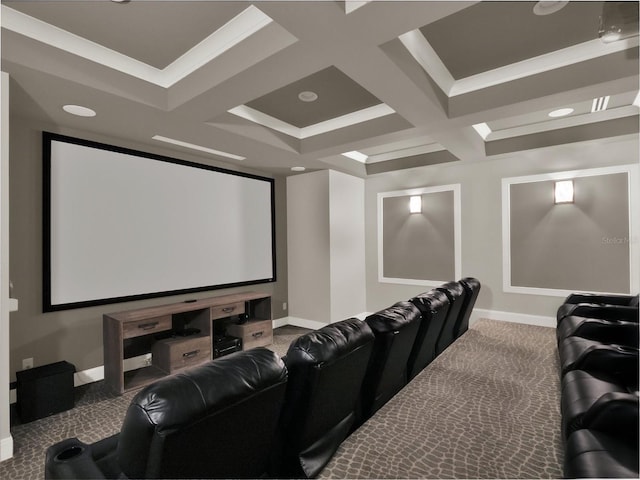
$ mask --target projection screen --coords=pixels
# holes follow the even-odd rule
[[[43,131],[44,196],[44,273],[43,304],[45,312],[154,297],[275,281],[274,184],[273,179],[208,166],[51,133]]]

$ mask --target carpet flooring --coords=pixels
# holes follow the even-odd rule
[[[485,320],[480,320],[366,423],[346,440],[320,475],[322,479],[353,478],[560,478],[562,459],[560,436],[559,391],[555,336],[553,329]],[[43,479],[45,450],[53,443],[74,436],[89,444],[119,431],[127,407],[136,390],[117,397],[105,393],[100,382],[76,388],[76,406],[72,410],[12,428],[14,457],[0,464],[0,478],[14,480]],[[284,356],[290,342],[306,330],[295,327],[282,327],[274,330],[273,350]]]
[[[516,324],[482,319],[477,322],[358,430],[347,439],[320,475],[320,479],[400,478],[415,479],[476,478],[562,478],[562,449],[560,429],[558,361],[556,351],[555,331],[550,328]]]

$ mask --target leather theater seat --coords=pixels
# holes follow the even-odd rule
[[[599,399],[581,418],[581,428],[569,433],[565,443],[564,470],[564,478],[638,478],[639,471],[638,436],[638,394],[608,393]]]
[[[409,356],[407,368],[407,375],[408,381],[412,379],[430,363],[436,358],[436,345],[446,318],[449,307],[449,301],[447,296],[442,292],[436,289],[423,293],[409,300],[419,309],[422,318],[413,347]]]
[[[619,410],[616,418],[625,419],[622,421],[630,421],[635,417],[637,422],[638,384],[638,372],[636,368],[636,371],[628,370],[615,374],[599,372],[593,373],[582,370],[571,370],[562,378],[561,397],[562,431],[565,438],[575,431],[584,428],[584,417],[593,417],[599,409],[607,408]]]
[[[578,316],[590,318],[596,318],[606,320],[620,320],[625,321],[638,322],[638,306],[616,305],[603,305],[583,303],[573,304],[566,303],[560,306],[557,311],[557,324],[560,325],[564,318],[571,316]]]
[[[614,320],[614,321],[573,316],[569,316],[564,318],[561,323],[557,326],[556,335],[559,342],[571,336],[576,336],[593,340],[597,340],[603,343],[615,343],[624,339],[625,344],[631,346],[638,347],[639,329],[640,324],[633,322]]]
[[[616,435],[616,433],[608,430],[606,425],[598,425],[602,430],[594,428],[579,430],[571,434],[566,442],[564,460],[564,478],[638,478],[639,474],[638,461],[638,439],[627,440]]]
[[[436,289],[442,291],[449,299],[450,305],[445,322],[437,343],[436,350],[436,356],[443,352],[456,338],[458,323],[463,307],[465,301],[466,293],[462,285],[458,282],[452,281],[444,284]]]
[[[264,348],[256,348],[229,355],[208,363],[159,380],[138,392],[130,403],[120,433],[94,444],[86,444],[74,439],[69,439],[52,446],[46,451],[45,477],[50,479],[87,478],[254,478],[269,475],[271,455],[287,384],[287,371],[283,362],[275,353]]]
[[[315,477],[331,458],[344,439],[349,435],[356,421],[357,409],[362,385],[369,362],[374,343],[374,335],[367,324],[357,319],[353,318],[331,324],[297,338],[289,347],[285,360],[289,373],[289,380],[281,424],[283,460],[278,472],[284,477]]]
[[[480,291],[481,285],[479,281],[472,277],[466,277],[458,281],[465,291],[465,294],[458,320],[454,328],[454,338],[457,339],[469,329],[469,320]]]
[[[412,350],[421,321],[421,313],[413,303],[406,301],[402,301],[367,317],[365,321],[370,327],[375,336],[374,348],[363,385],[360,423],[364,422],[406,385],[407,381],[407,368],[409,356]]]
[[[582,370],[626,375],[627,371],[637,371],[638,357],[639,348],[622,344],[606,344],[598,341],[572,336],[561,341],[558,346],[562,377],[570,370]]]

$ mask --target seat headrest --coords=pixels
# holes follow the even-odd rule
[[[476,278],[470,277],[464,277],[466,278],[462,278],[459,282],[464,287],[470,288],[469,289],[469,290],[474,291],[479,290],[481,286],[480,282]]]
[[[465,294],[464,289],[460,282],[455,281],[451,281],[443,284],[439,287],[436,288],[444,292],[450,299],[454,299],[461,296]]]
[[[187,425],[204,417],[213,409],[219,410],[232,405],[256,393],[287,380],[287,371],[283,362],[277,354],[265,348],[255,348],[250,350],[237,352],[171,376],[166,377],[146,387],[135,396],[129,408],[136,406],[146,412],[150,422],[155,425],[158,433],[164,432]]]
[[[640,295],[637,295],[631,299],[629,305],[630,306],[639,306],[639,303]]]
[[[374,340],[373,332],[366,323],[356,318],[350,318],[326,326],[301,336],[294,340],[289,347],[286,357],[287,365],[292,365],[297,362],[310,362],[318,364],[335,360]]]
[[[366,322],[374,332],[381,333],[386,333],[399,330],[405,327],[415,321],[419,321],[421,317],[421,313],[415,305],[408,301],[401,301],[385,309],[371,315],[366,318]]]
[[[444,292],[434,289],[430,291],[420,294],[410,300],[423,314],[426,312],[435,312],[444,307],[449,305],[449,300],[447,296]]]

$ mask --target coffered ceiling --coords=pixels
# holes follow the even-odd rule
[[[11,74],[11,114],[59,127],[117,139],[143,150],[171,152],[174,157],[197,155],[201,162],[288,175],[292,166],[309,170],[331,168],[361,176],[438,163],[475,161],[570,142],[599,141],[622,135],[638,135],[638,36],[606,44],[597,37],[603,2],[592,1],[550,2],[383,1],[176,1],[132,0],[120,3],[107,0],[2,1],[2,70]],[[75,117],[61,109],[70,103],[94,109],[95,117]],[[566,117],[549,117],[547,113],[562,108],[573,109]],[[591,112],[595,100],[601,111]]]

